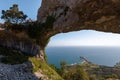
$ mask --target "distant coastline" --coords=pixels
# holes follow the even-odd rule
[[[60,61],[65,61],[69,64],[79,63],[81,62],[79,58],[79,56],[85,56],[87,59],[96,64],[110,66],[114,66],[116,62],[120,61],[120,46],[96,46],[98,47],[94,46],[63,46],[65,47],[59,46],[48,46],[46,49],[46,53],[48,57],[48,62],[49,64],[53,64],[57,66],[58,68],[59,66]]]

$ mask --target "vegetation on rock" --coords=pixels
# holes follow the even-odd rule
[[[120,61],[118,62],[113,66],[116,67],[120,67]]]
[[[89,78],[86,71],[82,68],[78,68],[76,69],[72,69],[67,72],[66,71],[63,77],[65,80],[89,80]]]
[[[35,57],[29,57],[25,55],[24,54],[17,51],[8,49],[1,47],[0,48],[0,57],[1,55],[0,59],[0,63],[9,64],[15,66],[13,65],[21,64],[26,62],[30,62],[33,66],[32,70],[33,74],[38,73],[38,75],[44,75],[42,76],[37,77],[41,80],[41,79],[44,80],[44,79],[51,80],[63,80],[56,71],[49,66],[46,62],[42,61],[39,59]]]
[[[71,80],[69,79],[74,80],[79,80],[81,75],[82,75],[81,80],[84,80],[84,78],[87,78],[85,80],[110,80],[108,79],[115,80],[120,78],[120,73],[119,75],[120,69],[120,68],[116,67],[110,67],[104,66],[93,64],[87,63],[89,62],[84,62],[84,63],[73,65],[67,65],[64,69],[64,74],[63,78],[66,80]],[[80,69],[82,70],[79,70]]]
[[[48,80],[63,80],[62,77],[60,77],[58,73],[47,64],[46,62],[42,61],[41,60],[34,57],[30,57],[29,60],[29,61],[33,63],[34,66],[33,71],[34,72],[35,72],[46,75],[48,78]],[[42,80],[44,80],[43,78]]]

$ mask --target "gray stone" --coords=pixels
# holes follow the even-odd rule
[[[31,72],[33,71],[28,69],[32,69],[32,64],[30,62],[26,62],[22,64],[12,65],[11,65],[0,63],[0,80],[39,80],[38,77],[34,76],[36,75]],[[26,70],[27,68],[27,72]]]

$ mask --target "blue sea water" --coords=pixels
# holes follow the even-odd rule
[[[47,47],[46,49],[46,53],[48,58],[48,62],[49,64],[53,64],[59,68],[61,66],[59,65],[61,61],[65,61],[69,64],[80,63],[81,61],[79,57],[82,56],[86,58],[90,61],[95,64],[110,66],[114,66],[116,62],[120,61],[120,47],[100,47],[96,46],[98,47],[93,46],[95,47],[91,46],[83,46],[77,47],[72,46],[68,47]]]

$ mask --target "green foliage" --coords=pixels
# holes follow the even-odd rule
[[[29,23],[28,32],[29,37],[33,38],[37,38],[41,36],[43,34],[44,34],[52,29],[53,25],[53,24],[55,20],[54,16],[48,16],[45,23],[39,23],[37,22],[30,24]]]
[[[101,79],[97,79],[100,80],[107,80],[103,78],[99,78]]]
[[[57,72],[58,71],[57,67],[53,64],[49,64],[50,67]]]
[[[2,10],[2,14],[1,19],[4,19],[6,23],[17,24],[24,22],[27,17],[27,15],[25,15],[21,10],[20,12],[17,4],[13,4],[12,8],[11,6],[10,9],[5,11],[6,10]]]
[[[120,61],[118,62],[113,66],[117,67],[120,67]]]
[[[65,80],[89,80],[89,78],[86,72],[83,68],[79,68],[75,69],[72,69],[65,73],[63,77],[64,77]]]
[[[118,79],[118,76],[115,74],[110,74],[112,75],[108,75],[105,77],[106,79],[111,78]]]
[[[43,32],[42,33],[44,25],[40,23],[32,23],[34,24],[29,24],[28,31],[29,32],[27,32],[30,38],[34,38],[34,39],[39,37]]]
[[[50,79],[48,80],[63,80],[57,73],[55,70],[48,66],[46,62],[42,61],[39,59],[34,57],[30,57],[29,60],[30,61],[32,62],[34,66],[33,71],[33,72],[40,71],[42,72],[39,72],[45,75]]]
[[[46,49],[43,50],[45,62],[47,63],[48,62],[47,57],[45,50]]]
[[[44,49],[45,47],[49,41],[49,37],[45,36],[44,35],[50,31],[51,31],[51,30],[53,26],[53,24],[55,20],[54,16],[48,16],[45,23],[39,23],[37,22],[29,24],[29,26],[27,32],[28,36],[33,39],[35,39],[37,44],[42,46]]]
[[[89,76],[88,76],[86,71],[81,67],[80,66],[76,66],[76,68],[70,68],[70,70],[67,66],[67,65],[66,61],[61,61],[60,64],[61,67],[59,68],[61,69],[56,71],[66,80],[89,80]],[[91,78],[91,80],[92,80],[92,79]]]
[[[18,64],[22,63],[26,61],[28,61],[28,57],[26,56],[22,53],[20,53],[16,51],[11,50],[4,48],[0,47],[0,55],[1,55],[5,56],[1,58],[0,61],[7,64]]]
[[[48,66],[46,62],[45,61],[41,61],[41,60],[35,57],[29,57],[29,58],[21,53],[20,53],[16,51],[10,50],[6,48],[0,47],[0,55],[3,55],[5,57],[0,58],[0,61],[3,63],[8,64],[12,64],[12,65],[16,64],[20,64],[24,62],[29,61],[33,64],[34,68],[33,66],[33,74],[34,72],[38,72],[41,71],[39,72],[49,78],[49,80],[63,80],[58,74],[55,70]]]
[[[41,45],[44,49],[45,47],[49,41],[49,38],[44,38],[47,36],[44,36],[48,30],[48,28],[46,28],[44,24],[40,23],[34,23],[29,25],[27,33],[29,37],[35,40],[36,42],[36,44]]]
[[[96,75],[89,75],[89,80],[97,80]]]
[[[60,64],[60,70],[57,72],[62,76],[63,76],[65,71],[65,66],[66,68],[67,62],[65,61],[61,61]]]
[[[66,67],[67,63],[66,61],[61,61],[60,63],[61,69],[64,69]]]

